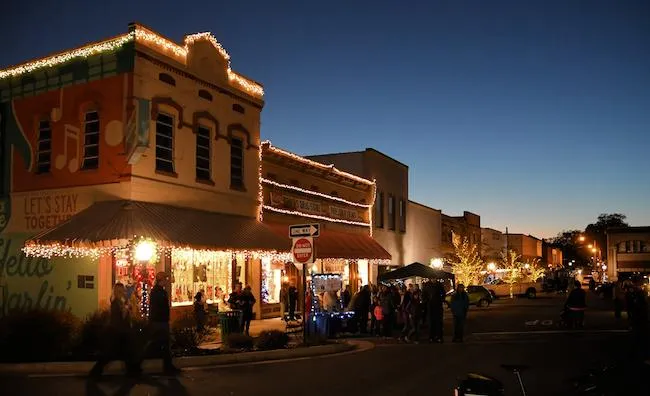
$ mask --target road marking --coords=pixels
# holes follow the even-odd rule
[[[589,333],[627,333],[629,330],[607,329],[602,330],[549,330],[527,331],[498,332],[488,332],[472,333],[472,335],[515,335],[538,334],[567,334],[582,333],[580,334]]]

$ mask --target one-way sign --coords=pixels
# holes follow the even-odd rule
[[[289,226],[289,234],[290,238],[305,237],[318,237],[320,233],[320,224],[316,223],[311,224],[305,224],[293,225]]]

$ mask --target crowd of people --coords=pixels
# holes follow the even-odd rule
[[[438,281],[428,281],[421,286],[417,284],[375,285],[365,285],[357,292],[353,294],[349,285],[342,292],[340,298],[340,304],[344,310],[354,312],[353,324],[347,327],[360,333],[389,338],[395,337],[404,342],[419,342],[423,335],[422,330],[427,328],[428,332],[426,339],[430,342],[443,343],[443,316],[445,305],[445,300],[447,293],[443,284]],[[466,317],[469,307],[469,298],[462,284],[458,284],[451,297],[449,304],[454,320],[454,342],[462,342]],[[328,304],[324,304],[324,309],[329,309]]]

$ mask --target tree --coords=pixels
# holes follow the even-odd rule
[[[484,263],[480,256],[479,245],[470,243],[467,237],[461,238],[461,236],[452,232],[452,241],[454,248],[454,257],[448,261],[451,267],[451,271],[455,275],[457,283],[461,283],[465,285],[469,285],[475,283],[484,269]]]
[[[544,276],[546,272],[546,268],[545,268],[540,264],[540,260],[537,258],[532,259],[532,260],[525,263],[524,266],[526,269],[529,278],[531,282],[536,282],[540,278]]]
[[[509,290],[510,298],[514,298],[513,290],[515,282],[516,284],[522,277],[522,269],[525,264],[520,261],[521,257],[518,253],[513,250],[509,250],[506,252],[502,253],[501,267],[505,270],[505,276],[501,279],[509,285]]]

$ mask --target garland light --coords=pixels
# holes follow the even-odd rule
[[[351,225],[362,226],[367,227],[371,225],[370,223],[351,221],[324,216],[310,214],[298,211],[282,209],[267,205],[263,205],[264,210],[268,210],[284,214],[316,219],[333,222],[341,223]]]
[[[324,170],[328,170],[333,172],[338,175],[342,176],[367,185],[374,185],[375,182],[335,168],[333,164],[327,165],[306,158],[274,146],[273,146],[269,140],[262,142],[262,146],[266,147],[270,151],[275,153],[308,165],[316,167]]]
[[[229,82],[252,96],[261,99],[264,95],[264,91],[261,85],[240,75],[231,69],[229,54],[210,32],[203,32],[185,36],[183,47],[151,31],[140,26],[136,26],[135,30],[111,39],[88,45],[23,64],[0,71],[0,80],[5,78],[18,76],[43,68],[56,66],[78,58],[85,58],[105,52],[116,50],[125,44],[133,41],[140,42],[163,53],[170,53],[187,66],[187,56],[189,52],[189,46],[198,41],[205,40],[209,41],[213,46],[227,61],[227,66],[226,70]]]
[[[336,201],[349,205],[363,208],[367,209],[372,207],[372,205],[358,203],[350,201],[345,199],[322,193],[313,191],[290,185],[279,183],[265,178],[261,178],[262,183],[272,185],[280,188],[287,189],[314,196]]]

